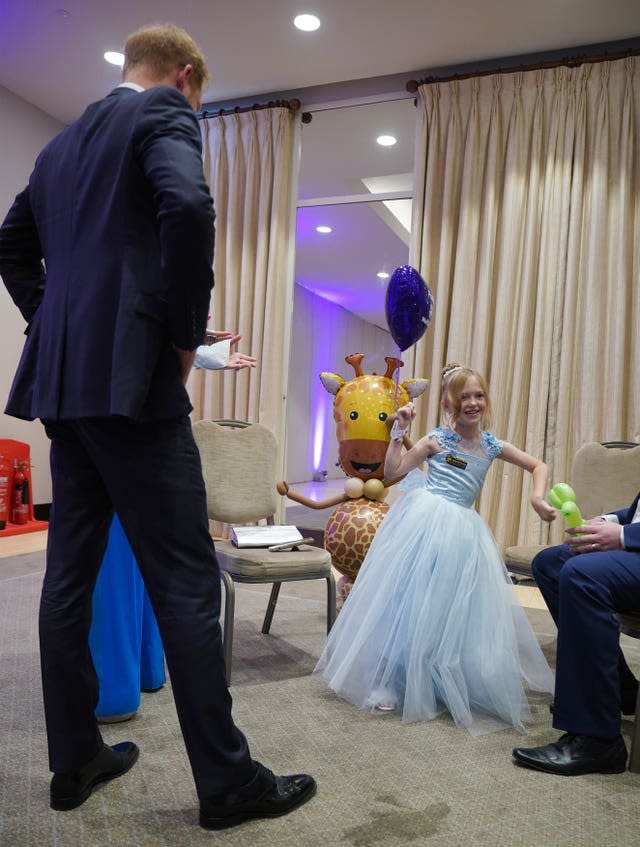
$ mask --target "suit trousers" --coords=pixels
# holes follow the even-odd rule
[[[93,588],[106,547],[113,514],[117,512],[139,566],[157,620],[165,650],[176,708],[199,799],[226,792],[249,781],[255,772],[245,737],[232,721],[232,700],[227,687],[219,618],[221,601],[219,570],[210,534],[201,464],[188,417],[142,423],[116,416],[44,423],[51,442],[52,500],[45,574],[40,605],[40,636],[43,689],[51,771],[64,773],[78,769],[95,755],[102,743],[95,715],[99,686],[89,648]]]
[[[548,548],[537,554],[532,563],[533,574],[558,629],[558,635],[553,727],[569,732],[604,738],[614,738],[621,732],[621,691],[635,686],[635,679],[624,658],[619,643],[620,628],[613,612],[636,611],[640,608],[640,553],[623,550],[574,554],[567,544]]]

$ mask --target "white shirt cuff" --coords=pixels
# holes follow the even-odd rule
[[[215,343],[211,345],[201,345],[196,350],[196,355],[194,363],[194,368],[203,368],[213,370],[222,369],[228,364],[230,353],[230,339],[226,339]]]

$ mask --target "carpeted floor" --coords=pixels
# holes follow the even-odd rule
[[[0,560],[0,846],[5,847],[176,847],[218,844],[233,847],[333,847],[481,847],[633,847],[640,844],[639,806],[640,776],[629,773],[566,778],[543,775],[513,766],[510,753],[513,746],[541,744],[557,736],[550,726],[549,696],[531,695],[533,721],[525,737],[511,730],[474,738],[443,716],[426,724],[403,725],[395,714],[372,715],[337,700],[311,672],[324,641],[324,582],[285,584],[269,636],[260,635],[261,618],[267,601],[267,587],[238,587],[232,694],[236,721],[248,736],[253,755],[278,772],[305,770],[317,777],[318,795],[294,814],[272,821],[257,821],[223,833],[207,833],[198,827],[195,795],[168,684],[156,694],[143,694],[139,713],[131,722],[103,727],[106,742],[134,739],[142,749],[139,762],[126,776],[100,788],[80,809],[56,814],[48,808],[48,774],[39,678],[36,617],[44,554],[36,553]],[[551,661],[554,648],[554,627],[546,611],[532,609],[527,612]],[[633,670],[640,671],[640,642],[623,639]]]

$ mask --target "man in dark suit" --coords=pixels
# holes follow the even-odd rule
[[[315,793],[315,781],[305,774],[277,777],[251,758],[245,737],[233,723],[221,642],[219,572],[209,531],[203,478],[188,416],[191,408],[184,384],[205,334],[213,277],[214,210],[202,170],[200,133],[195,115],[208,74],[201,51],[185,31],[169,25],[146,27],[127,39],[122,84],[51,141],[39,156],[26,189],[18,195],[0,230],[0,274],[28,325],[26,342],[7,405],[6,413],[25,419],[41,418],[50,439],[53,494],[40,616],[41,665],[51,771],[51,807],[66,811],[83,803],[97,784],[121,775],[135,763],[139,750],[130,741],[109,747],[103,743],[94,714],[99,689],[88,646],[92,593],[114,511],[119,515],[148,589],[164,643],[177,711],[199,798],[201,826],[214,829],[232,826],[249,818],[285,814]]]
[[[518,748],[513,751],[514,758],[520,764],[554,774],[575,775],[595,772],[610,773],[622,772],[626,769],[627,751],[621,732],[621,714],[634,714],[639,684],[627,665],[619,645],[619,626],[614,613],[640,610],[640,513],[639,494],[629,508],[591,519],[586,526],[567,530],[570,543],[545,549],[534,558],[532,565],[534,576],[558,628],[558,636],[555,695],[552,707],[554,728],[566,731],[557,742],[534,748]]]

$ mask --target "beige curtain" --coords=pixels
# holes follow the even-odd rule
[[[578,446],[588,441],[639,439],[640,399],[631,367],[638,362],[640,242],[640,66],[636,58],[619,61],[482,77],[421,86],[417,146],[413,261],[433,290],[436,304],[432,323],[416,350],[415,372],[432,377],[430,400],[420,408],[417,433],[433,426],[439,418],[440,369],[446,362],[459,361],[479,369],[488,379],[493,407],[492,429],[496,434],[548,462],[553,481],[570,480],[571,460]],[[531,483],[520,470],[498,461],[491,471],[478,507],[503,545],[560,539],[561,520],[550,534],[527,503]]]
[[[240,332],[243,337],[238,349],[256,356],[259,364],[255,370],[231,371],[195,371],[190,378],[189,388],[194,410],[192,419],[237,418],[266,424],[283,444],[284,436],[286,383],[288,372],[288,343],[293,295],[292,247],[295,236],[295,210],[294,195],[296,116],[289,108],[268,108],[202,120],[203,153],[205,173],[213,195],[216,213],[216,236],[214,266],[215,282],[211,307],[210,328]]]

